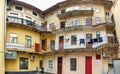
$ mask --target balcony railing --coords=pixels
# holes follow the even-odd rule
[[[11,49],[16,49],[24,51],[25,49],[25,45],[24,44],[12,43],[6,43],[6,48]]]
[[[65,40],[63,44],[55,43],[55,51],[58,51],[61,50],[61,51],[66,51],[66,50],[73,50],[73,51],[76,51],[76,50],[99,50],[99,49],[102,49],[106,47],[111,48],[112,47],[112,50],[114,46],[115,48],[119,46],[118,41],[113,36],[102,37],[102,39],[103,41],[102,42],[99,42],[98,43],[96,42],[91,44],[92,45],[92,48],[88,48],[86,46],[87,45],[86,40],[85,43],[81,44],[78,45],[78,41],[77,41],[77,44],[74,45],[71,45],[71,43],[70,43],[71,41],[66,42]],[[65,39],[66,40],[66,39]],[[69,40],[70,40],[70,39]]]
[[[64,12],[64,14],[62,11],[58,11],[58,16],[57,14],[58,18],[62,19],[63,18],[75,16],[84,15],[89,15],[87,16],[91,15],[90,16],[94,14],[94,12],[92,8],[84,8],[75,7],[71,8],[67,8]]]
[[[65,27],[60,28],[56,28],[56,30],[52,31],[56,33],[59,32],[69,31],[80,30],[90,30],[97,26],[103,25],[107,25],[112,26],[113,29],[114,25],[115,27],[114,22],[111,18],[101,18],[97,19],[91,19],[91,21],[89,21],[77,20],[77,22],[73,23],[75,24],[69,23],[72,21],[65,22],[64,26],[65,24]]]
[[[42,25],[41,26],[37,24],[36,23],[29,20],[28,20],[21,18],[10,16],[7,17],[7,22],[20,24],[26,26],[30,27],[35,28],[40,31],[47,31],[47,27],[46,27]]]

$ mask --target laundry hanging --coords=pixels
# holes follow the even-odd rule
[[[102,37],[99,37],[98,40],[98,42],[103,42],[103,41]]]
[[[85,39],[80,39],[80,44],[85,44]]]

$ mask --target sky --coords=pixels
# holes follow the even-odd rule
[[[19,0],[17,1],[21,1],[32,5],[44,11],[45,10],[50,7],[54,5],[59,2],[66,1],[64,0]]]

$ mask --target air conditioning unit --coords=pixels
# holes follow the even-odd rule
[[[33,56],[32,54],[30,57],[31,60],[34,60],[35,58],[34,54]]]
[[[109,53],[110,52],[103,52],[103,56],[104,58],[108,58],[110,56]]]

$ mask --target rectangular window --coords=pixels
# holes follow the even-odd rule
[[[101,54],[96,54],[96,60],[100,60],[101,58]]]
[[[28,69],[28,58],[20,58],[20,69]]]
[[[70,61],[70,70],[72,71],[76,71],[76,58],[71,58]]]
[[[96,24],[100,24],[100,18],[98,17],[96,17]]]
[[[53,60],[49,60],[49,68],[52,69],[53,69]]]
[[[96,12],[100,12],[100,9],[98,8],[95,9]]]
[[[17,41],[18,37],[17,39],[18,35],[16,34],[10,34],[10,43],[17,43]]]
[[[74,19],[72,20],[71,21],[71,26],[76,26],[78,21],[76,20],[78,19]]]
[[[65,13],[66,11],[66,9],[62,9],[64,10],[61,10],[61,14]]]
[[[32,14],[35,16],[37,16],[37,13],[33,11]]]
[[[71,37],[71,43],[72,45],[77,44],[77,37],[78,36],[74,35],[72,36]]]
[[[26,35],[25,38],[25,44],[27,47],[31,47],[31,36]]]
[[[18,10],[22,11],[23,9],[23,8],[19,6],[15,6],[15,9]]]
[[[100,36],[100,32],[98,30],[96,33],[96,38],[99,38]]]
[[[46,52],[47,48],[47,39],[45,39],[41,41],[42,43],[42,50],[45,50]]]
[[[65,28],[65,21],[61,22],[60,23],[60,28]]]

